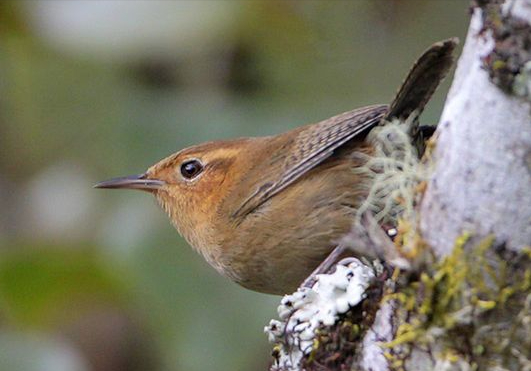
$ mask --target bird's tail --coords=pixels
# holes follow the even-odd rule
[[[419,125],[418,117],[422,112],[433,94],[452,66],[454,61],[453,52],[458,42],[458,38],[451,38],[434,44],[422,54],[410,70],[404,81],[391,104],[387,113],[384,117],[382,122],[389,121],[396,119],[403,121],[409,120],[412,124],[409,128],[408,134],[417,150],[419,157],[424,153],[426,140],[429,139],[434,132],[436,127],[432,125]],[[417,117],[409,118],[414,113]]]
[[[389,120],[396,118],[401,120],[405,120],[414,112],[420,114],[436,89],[442,80],[447,74],[454,63],[453,52],[458,42],[458,38],[451,38],[434,44],[422,54],[422,56],[415,62],[394,98],[384,119]]]

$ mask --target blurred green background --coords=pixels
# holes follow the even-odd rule
[[[467,2],[458,0],[252,1],[88,1],[2,1],[0,10],[0,370],[101,371],[154,370],[264,370],[270,361],[270,346],[261,330],[276,313],[277,297],[250,292],[219,276],[179,237],[149,194],[93,190],[93,183],[110,177],[139,173],[163,157],[185,146],[212,139],[273,134],[367,104],[388,103],[415,58],[431,43],[454,35],[463,38],[468,22]],[[446,82],[423,115],[423,122],[436,122],[450,81]]]

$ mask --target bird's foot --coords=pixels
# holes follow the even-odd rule
[[[327,257],[304,281],[301,286],[311,288],[316,283],[317,277],[320,274],[331,273],[332,269],[338,264],[347,265],[355,258],[349,257],[344,257],[346,253],[349,249],[344,246],[338,245]]]

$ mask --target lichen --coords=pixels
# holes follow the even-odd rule
[[[268,335],[269,341],[275,343],[273,354],[275,361],[270,370],[278,370],[287,371],[304,369],[311,370],[313,366],[323,363],[342,364],[346,358],[353,357],[355,341],[361,334],[359,311],[353,310],[367,297],[369,289],[377,274],[378,268],[374,268],[355,260],[346,266],[338,265],[334,273],[318,275],[312,288],[299,288],[297,292],[284,296],[278,309],[279,320],[272,320],[264,330]]]
[[[505,15],[502,10],[502,5],[500,1],[494,1],[482,1],[481,7],[483,15],[484,24],[482,32],[489,30],[494,41],[494,49],[483,58],[484,68],[488,71],[490,80],[507,93],[515,95],[531,101],[531,25],[528,20],[517,18],[508,11]]]
[[[383,125],[375,128],[369,133],[367,140],[372,144],[374,151],[367,159],[365,165],[355,170],[361,175],[369,179],[369,187],[365,201],[358,207],[354,230],[362,225],[362,221],[364,213],[370,213],[379,225],[385,225],[394,226],[397,234],[394,238],[395,249],[399,255],[411,261],[420,256],[426,249],[426,245],[420,236],[418,229],[419,221],[418,206],[433,168],[431,153],[434,145],[432,141],[416,143],[414,132],[419,132],[417,118],[414,113],[407,121],[394,120]],[[382,259],[389,261],[387,256],[378,256]],[[423,151],[423,158],[418,157]]]
[[[496,367],[518,370],[524,365],[530,365],[531,350],[529,305],[531,281],[530,259],[527,253],[518,254],[493,246],[495,239],[491,235],[475,246],[469,246],[470,234],[465,232],[456,242],[451,254],[420,274],[417,279],[400,286],[399,291],[388,296],[386,300],[398,300],[402,305],[397,317],[401,319],[394,340],[381,345],[390,350],[386,353],[396,370],[404,369],[412,350],[419,347],[429,349],[437,361],[466,363],[472,369],[490,369]],[[508,312],[514,312],[516,317],[508,316]]]
[[[531,61],[527,61],[522,67],[520,72],[516,75],[514,79],[513,90],[514,94],[521,97],[526,97],[531,100]]]
[[[376,221],[396,225],[398,218],[409,220],[414,216],[416,202],[414,189],[422,182],[426,180],[429,171],[419,159],[419,153],[417,147],[412,143],[411,132],[416,125],[416,116],[412,114],[406,122],[394,120],[371,130],[366,140],[373,146],[374,150],[370,155],[366,155],[366,164],[354,170],[369,179],[370,185],[366,199],[359,207],[357,211],[357,220],[366,212],[372,212]]]

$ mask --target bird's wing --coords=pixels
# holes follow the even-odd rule
[[[269,155],[269,161],[260,160],[261,166],[253,168],[255,172],[247,180],[261,179],[258,183],[248,184],[252,192],[232,215],[236,218],[243,218],[276,194],[284,189],[327,158],[338,148],[360,134],[383,121],[388,121],[394,118],[406,119],[415,111],[419,114],[453,64],[453,58],[452,54],[457,44],[457,39],[448,39],[433,45],[419,58],[410,71],[390,106],[384,105],[378,105],[366,107],[347,112],[316,124],[301,128],[295,136]]]
[[[358,109],[341,114],[315,124],[304,127],[290,140],[285,143],[273,153],[268,154],[270,158],[265,165],[254,169],[263,173],[250,177],[254,179],[259,178],[258,184],[251,186],[252,192],[232,215],[236,219],[245,217],[273,196],[281,191],[294,182],[307,172],[325,160],[338,148],[355,137],[378,124],[386,113],[388,105],[375,105]]]

